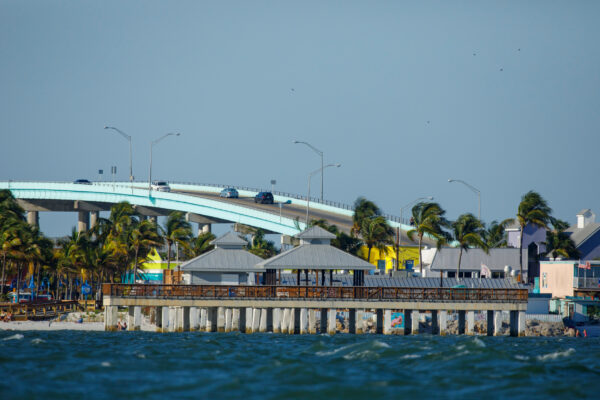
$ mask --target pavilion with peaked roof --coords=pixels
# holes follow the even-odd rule
[[[243,249],[248,243],[232,231],[210,242],[216,247],[212,250],[181,264],[181,270],[183,274],[184,283],[191,284],[235,285],[242,284],[255,284],[256,280],[255,278],[256,274],[264,272],[262,268],[255,266],[263,259]]]
[[[300,245],[264,261],[260,262],[256,265],[265,271],[265,284],[270,285],[276,285],[281,280],[277,278],[276,272],[285,269],[297,270],[297,281],[300,286],[300,275],[303,270],[308,281],[308,271],[315,271],[316,277],[315,283],[319,286],[319,274],[321,278],[320,285],[325,286],[325,272],[329,271],[329,282],[333,281],[332,276],[334,270],[350,270],[354,271],[353,286],[364,286],[364,271],[375,269],[373,265],[355,256],[345,252],[331,245],[331,240],[335,238],[333,234],[318,226],[314,226],[294,236],[300,240]]]

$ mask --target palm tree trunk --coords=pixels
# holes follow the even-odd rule
[[[170,270],[171,251],[171,242],[168,242],[167,244],[168,248],[167,255],[167,270]]]
[[[17,295],[16,300],[18,304],[19,302],[20,284],[21,265],[21,263],[17,263],[17,284],[16,291]]]
[[[135,279],[137,271],[138,263],[138,256],[139,248],[136,248],[134,262],[133,278],[133,282],[131,283],[135,283]]]
[[[370,258],[372,246],[368,246],[368,251],[367,262],[371,263],[370,262]]]
[[[422,235],[419,235],[419,240],[418,244],[419,248],[419,265],[420,271],[419,271],[422,278],[423,261],[422,260]]]
[[[462,254],[463,250],[461,246],[460,248],[458,262],[457,268],[457,272],[456,277],[458,282],[460,279],[459,274],[460,276],[460,269]]]

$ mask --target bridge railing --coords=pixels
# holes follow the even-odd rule
[[[198,285],[159,285],[137,284],[103,284],[103,295],[122,298],[196,299],[267,299],[274,300],[297,299],[322,300],[353,300],[386,301],[452,302],[497,302],[504,303],[527,302],[528,298],[527,289],[449,288],[385,287],[335,287],[313,286],[244,286]]]

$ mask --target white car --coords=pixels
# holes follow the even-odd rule
[[[157,191],[166,192],[170,192],[171,190],[167,182],[165,181],[154,181],[151,186],[151,189]]]

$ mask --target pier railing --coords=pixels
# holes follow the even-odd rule
[[[299,299],[320,300],[352,300],[385,301],[444,302],[500,302],[504,303],[527,302],[528,298],[527,289],[454,288],[380,287],[335,287],[313,286],[233,286],[211,285],[160,285],[138,284],[103,284],[103,295],[124,298],[195,299],[250,299],[295,300]]]

